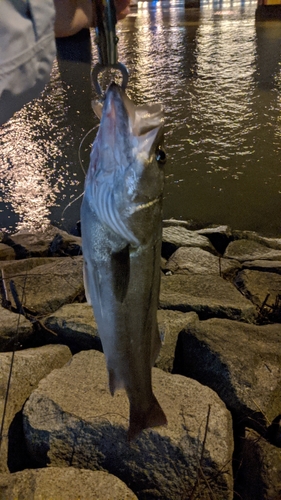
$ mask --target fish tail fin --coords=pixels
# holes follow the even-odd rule
[[[167,425],[167,419],[165,414],[158,402],[155,396],[153,395],[152,402],[148,410],[142,412],[139,407],[131,405],[130,410],[130,420],[128,434],[128,440],[131,441],[139,435],[141,431],[147,428],[156,427],[164,425]]]

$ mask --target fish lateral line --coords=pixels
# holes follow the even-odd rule
[[[146,203],[135,204],[130,210],[130,214],[132,214],[139,211],[149,208],[154,205],[156,205],[159,201],[160,203],[160,197],[158,197]]]

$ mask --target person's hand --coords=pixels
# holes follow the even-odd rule
[[[56,10],[55,23],[55,37],[64,37],[73,35],[79,32],[83,28],[88,28],[96,25],[96,19],[95,2],[91,0],[54,0],[55,10]],[[116,12],[118,20],[123,19],[129,12],[129,6],[130,0],[115,0]]]

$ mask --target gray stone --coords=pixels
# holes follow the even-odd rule
[[[269,297],[266,304],[274,305],[276,301],[276,297],[281,294],[281,275],[270,272],[265,272],[246,269],[240,272],[239,272],[235,280],[235,283],[238,289],[250,300],[257,306],[261,306],[266,298],[269,293]]]
[[[15,343],[20,344],[26,340],[33,332],[33,327],[30,321],[23,316],[16,313],[10,311],[0,306],[0,351],[12,349]]]
[[[185,229],[192,230],[198,230],[199,227],[202,227],[199,223],[194,221],[195,220],[186,220],[188,221],[183,220],[179,220],[172,218],[168,219],[164,219],[162,222],[163,228],[170,227],[184,227]]]
[[[229,226],[223,225],[222,226],[218,226],[210,227],[198,230],[197,232],[202,235],[207,236],[213,245],[220,254],[223,254],[227,246],[232,238],[232,232]]]
[[[76,236],[71,235],[51,225],[49,225],[42,231],[33,232],[24,230],[5,238],[5,242],[14,248],[17,258],[36,257],[44,257],[56,254],[61,256],[64,255],[78,255],[81,251],[81,238]]]
[[[189,272],[197,274],[206,274],[227,277],[230,279],[234,277],[239,269],[241,269],[241,264],[233,259],[228,259],[220,258],[200,248],[179,247],[172,255],[165,265],[165,269],[175,274],[189,274]]]
[[[55,370],[43,380],[29,398],[24,407],[24,432],[29,452],[38,464],[66,467],[70,464],[78,468],[99,469],[106,470],[120,478],[132,489],[139,499],[178,499],[187,498],[195,484],[198,473],[198,489],[195,485],[197,499],[205,499],[205,489],[207,480],[216,499],[226,500],[233,498],[231,460],[233,448],[232,435],[232,419],[226,407],[214,392],[195,381],[176,375],[168,374],[156,368],[153,369],[153,385],[155,393],[168,418],[168,426],[144,431],[133,443],[128,443],[126,432],[128,426],[129,406],[125,391],[118,392],[112,399],[108,389],[108,378],[103,354],[96,351],[83,351],[74,356],[69,364],[59,370]]]
[[[15,352],[14,357],[12,353],[0,353],[0,414],[2,419],[12,358],[13,358],[12,374],[10,384],[3,433],[3,439],[1,443],[0,458],[0,472],[6,472],[8,469],[7,459],[9,445],[9,466],[15,468],[22,459],[21,453],[23,449],[19,445],[22,437],[18,438],[21,432],[21,423],[16,416],[21,410],[24,403],[31,393],[36,387],[39,381],[54,369],[63,366],[71,357],[71,351],[65,346],[53,345],[55,346],[46,346],[35,349],[29,349]],[[8,439],[8,431],[10,431],[10,437]],[[14,431],[11,433],[12,427]]]
[[[281,238],[271,238],[262,236],[255,232],[251,231],[243,231],[235,230],[234,229],[233,234],[234,239],[248,239],[254,241],[255,241],[269,247],[277,250],[281,250]]]
[[[179,247],[199,247],[207,250],[215,254],[216,254],[216,251],[212,245],[207,237],[200,235],[195,231],[188,230],[182,227],[172,227],[163,228],[162,237],[162,252],[164,257],[167,258]]]
[[[223,257],[231,258],[235,259],[241,262],[245,261],[256,260],[274,260],[281,261],[281,250],[276,250],[268,247],[258,242],[252,240],[244,239],[241,240],[236,240],[230,243],[226,249]]]
[[[249,426],[261,432],[265,432],[267,422],[273,420],[280,412],[281,388],[281,329],[279,324],[265,325],[260,326],[227,320],[213,318],[206,321],[198,321],[180,332],[174,371],[195,379],[213,389],[225,403],[240,424],[245,419]]]
[[[236,484],[236,488],[239,498],[246,500],[279,500],[281,497],[281,449],[274,446],[269,443],[257,433],[250,429],[246,429],[241,461],[240,462]]]
[[[53,262],[44,265],[38,266],[19,275],[15,275],[13,280],[20,297],[23,297],[22,304],[25,309],[33,314],[45,315],[56,310],[64,304],[84,298],[83,273],[82,274],[83,261],[83,257],[66,257],[64,258],[56,258]],[[14,300],[10,292],[7,293],[13,306]],[[9,284],[6,283],[8,289]]]
[[[158,357],[155,364],[156,367],[168,372],[172,372],[174,363],[175,353],[179,332],[185,327],[195,318],[197,319],[197,315],[193,312],[189,313],[183,313],[178,311],[164,310],[158,310],[157,315],[159,331],[162,342],[162,346]]]
[[[9,246],[5,244],[0,242],[0,261],[5,261],[14,260],[15,258],[15,251]]]
[[[164,309],[171,309],[186,312],[194,311],[198,313],[201,319],[205,319],[214,316],[224,318],[237,319],[245,321],[253,321],[256,314],[256,309],[250,301],[243,297],[233,285],[222,278],[218,276],[189,273],[188,275],[179,275],[165,276],[161,278],[160,299],[160,307]]]
[[[242,267],[246,269],[262,271],[273,272],[279,274],[281,274],[281,261],[253,260],[255,261],[247,261],[243,262]]]
[[[101,343],[98,333],[97,325],[93,315],[93,308],[86,303],[74,303],[72,304],[66,304],[49,316],[42,319],[41,321],[45,327],[56,333],[58,342],[65,343],[75,352],[84,349],[95,349],[102,350]]]
[[[0,475],[0,496],[1,500],[9,500],[13,499],[30,500],[30,499],[39,500],[43,499],[48,500],[89,500],[93,499],[108,500],[137,500],[137,498],[133,493],[121,480],[114,476],[105,472],[78,469],[73,467],[61,468],[50,467],[42,469],[25,470],[12,474],[4,474]]]

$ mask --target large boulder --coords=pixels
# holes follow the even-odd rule
[[[272,238],[264,236],[262,236],[256,232],[252,231],[244,230],[245,231],[237,230],[233,230],[232,233],[233,237],[235,240],[240,239],[246,239],[254,241],[262,244],[271,248],[281,250],[281,238]]]
[[[231,240],[232,238],[232,232],[229,226],[225,225],[219,226],[213,226],[205,228],[199,229],[197,233],[208,237],[212,244],[220,254],[224,253],[225,249]]]
[[[242,267],[246,269],[262,271],[273,272],[279,274],[281,274],[281,261],[254,260],[252,261],[247,261],[243,262]]]
[[[239,498],[246,500],[279,500],[281,497],[281,449],[274,446],[252,429],[246,429],[245,436],[243,443],[242,457],[239,466],[236,484],[236,490]]]
[[[0,242],[0,261],[9,261],[15,259],[16,255],[14,249],[9,246],[5,244]]]
[[[237,422],[247,424],[265,435],[267,422],[273,420],[280,412],[281,388],[281,330],[279,324],[265,325],[260,326],[222,319],[213,318],[205,321],[193,320],[180,334],[177,348],[174,368],[176,372],[193,378],[213,389],[220,397],[231,411]]]
[[[13,248],[16,254],[16,258],[20,259],[30,257],[44,257],[52,255],[57,255],[61,256],[68,255],[77,255],[81,253],[81,238],[70,234],[51,225],[48,225],[43,231],[34,231],[36,232],[23,230],[11,235],[5,235],[3,241],[5,243]]]
[[[22,301],[22,305],[26,311],[34,315],[45,315],[53,312],[66,303],[84,298],[83,273],[82,274],[83,261],[83,257],[76,257],[54,258],[51,263],[37,266],[20,274],[15,274],[13,280],[16,289]],[[13,306],[15,307],[14,298],[10,291],[6,292]],[[6,287],[9,288],[9,284],[6,280]],[[7,274],[7,269],[3,269]]]
[[[281,278],[280,274],[269,272],[254,270],[245,269],[237,274],[235,281],[237,288],[250,300],[256,305],[260,307],[268,296],[269,300],[267,302],[272,305],[276,303],[276,298],[280,295],[281,297]]]
[[[202,320],[215,316],[219,317],[247,321],[253,321],[256,314],[256,308],[252,303],[242,296],[234,286],[219,276],[204,274],[197,274],[189,272],[188,274],[182,275],[163,276],[161,280],[160,297],[160,307],[164,309],[171,309],[185,312],[196,311]]]
[[[22,315],[17,314],[11,311],[0,306],[0,351],[10,350],[13,348],[18,349],[20,345],[32,335],[33,331],[33,327],[31,322]]]
[[[144,431],[132,444],[127,441],[129,406],[125,391],[118,392],[112,399],[108,389],[108,378],[103,354],[96,351],[83,351],[74,356],[69,364],[59,370],[55,370],[44,379],[30,397],[24,406],[24,433],[30,455],[37,461],[38,465],[65,466],[71,465],[78,468],[99,469],[108,471],[121,479],[132,489],[139,499],[160,499],[164,500],[188,498],[193,490],[197,499],[205,499],[207,484],[215,498],[223,500],[232,499],[232,472],[231,463],[233,448],[231,416],[224,404],[212,390],[184,377],[168,374],[156,368],[153,369],[153,384],[155,393],[168,418],[168,426]]]
[[[157,313],[158,326],[162,344],[160,352],[155,364],[156,367],[168,372],[172,372],[175,356],[175,351],[180,331],[189,324],[194,315],[197,317],[196,313],[183,313],[178,311],[166,310],[158,310]]]
[[[233,259],[227,259],[216,256],[200,248],[192,247],[180,247],[174,252],[165,265],[164,271],[169,271],[174,274],[188,274],[191,272],[197,274],[204,274],[220,276],[232,278],[236,275],[237,271],[242,268],[241,264]]]
[[[41,322],[47,329],[57,334],[56,342],[66,344],[71,348],[72,352],[77,352],[81,350],[93,349],[102,350],[101,340],[99,336],[96,322],[93,313],[93,308],[86,303],[75,303],[71,304],[66,304],[50,315],[42,319]]]
[[[245,261],[256,260],[274,260],[281,261],[281,249],[277,250],[264,245],[256,241],[248,239],[242,239],[240,240],[236,240],[232,242],[228,245],[224,254],[224,258],[232,258],[237,260],[241,262]]]
[[[13,474],[0,474],[0,496],[1,500],[21,499],[24,500],[34,499],[73,500],[88,500],[92,499],[111,500],[137,500],[137,498],[133,493],[121,480],[114,476],[105,472],[99,471],[82,470],[73,467],[63,468],[48,467],[43,469],[33,469],[21,471]]]
[[[21,445],[22,439],[21,433],[22,426],[21,421],[20,412],[24,403],[31,393],[37,386],[40,380],[46,376],[51,371],[56,368],[63,366],[71,357],[71,351],[65,346],[55,345],[57,346],[46,346],[36,349],[28,349],[21,351],[5,353],[0,353],[0,413],[1,417],[5,414],[3,433],[3,437],[0,450],[0,472],[6,472],[8,469],[13,470],[17,470],[18,466],[24,461],[24,450]],[[8,390],[8,396],[6,408],[5,403],[7,395]]]
[[[177,227],[172,226],[168,227],[164,227],[162,234],[162,253],[165,258],[169,258],[172,253],[179,247],[199,247],[209,251],[216,254],[216,250],[215,249],[208,238],[204,236],[200,235],[195,231],[188,230],[183,227]]]

